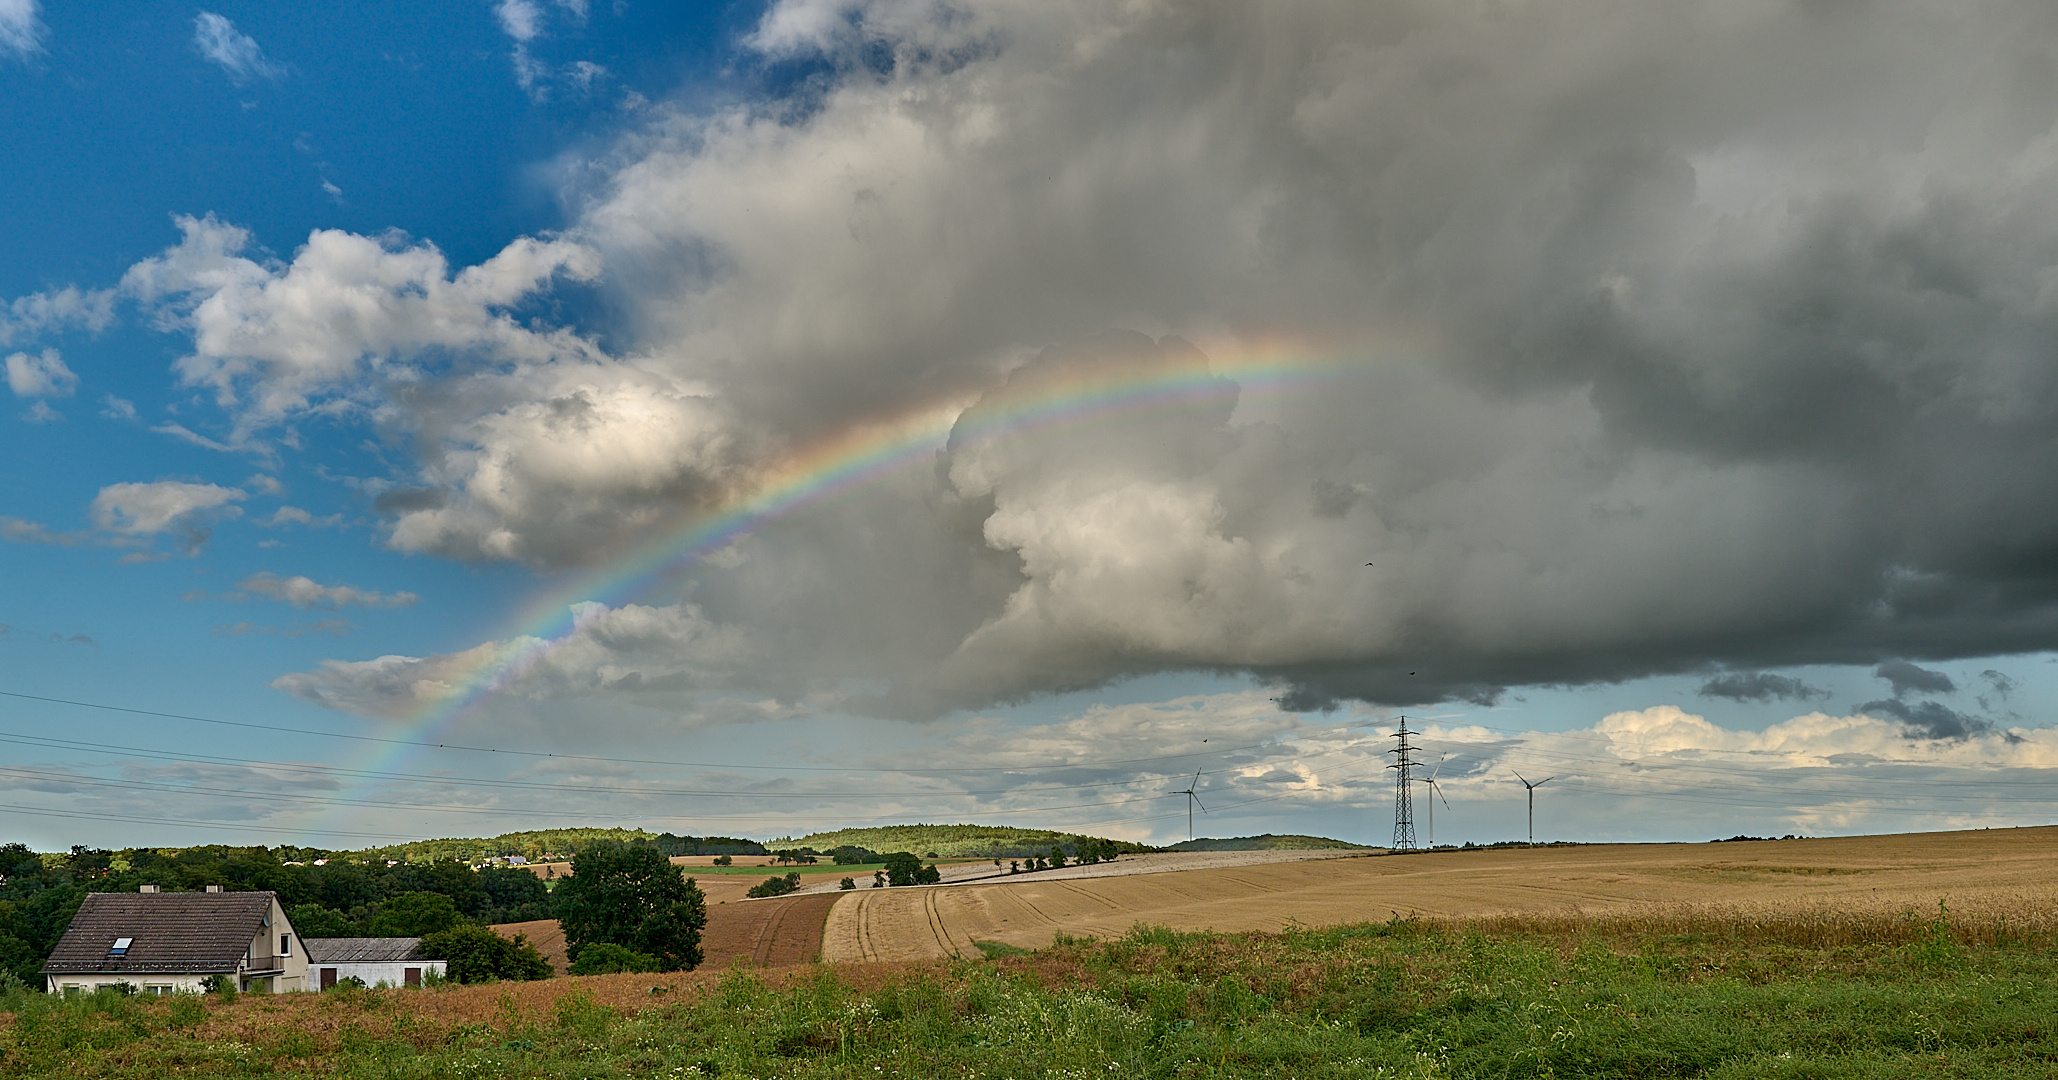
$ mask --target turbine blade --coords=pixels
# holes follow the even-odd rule
[[[1196,806],[1197,804],[1203,813],[1207,813],[1208,811],[1204,804],[1200,801],[1197,796],[1193,796]]]
[[[1441,789],[1441,785],[1437,784],[1432,781],[1430,785],[1439,800],[1448,808],[1448,803],[1443,794]]]
[[[1515,772],[1511,769],[1511,774],[1516,775],[1518,779],[1527,787],[1534,786],[1529,784],[1529,782],[1524,779],[1519,772]]]
[[[1538,781],[1535,786],[1541,786],[1541,785],[1549,782],[1550,780],[1555,779],[1555,775],[1551,777],[1548,777],[1541,781]]]

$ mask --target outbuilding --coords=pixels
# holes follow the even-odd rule
[[[344,980],[355,978],[368,986],[420,986],[426,973],[443,976],[447,970],[446,961],[422,957],[419,937],[307,938],[305,945],[314,987],[325,991]]]

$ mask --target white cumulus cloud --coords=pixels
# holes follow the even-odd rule
[[[191,554],[205,545],[215,521],[240,516],[242,510],[234,504],[248,497],[242,490],[215,485],[171,480],[119,483],[102,488],[90,505],[90,513],[96,528],[128,538],[148,538],[167,533],[177,533],[184,548]]]
[[[44,349],[39,354],[15,353],[5,357],[5,374],[10,389],[17,397],[69,397],[75,392],[78,382],[77,377],[62,360],[56,349]]]

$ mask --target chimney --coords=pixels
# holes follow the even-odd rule
[[[160,886],[153,884],[144,884],[139,887],[139,892],[145,894],[155,894],[160,892]]]
[[[223,892],[223,886],[210,884],[210,885],[205,886],[205,892],[210,893],[219,893]]]

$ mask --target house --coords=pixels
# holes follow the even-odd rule
[[[136,893],[89,893],[42,969],[49,992],[71,994],[124,983],[151,995],[201,991],[210,976],[231,977],[239,990],[294,991],[307,989],[307,962],[275,893],[269,891],[225,892],[215,885],[200,893],[163,893],[155,885],[145,885]]]
[[[350,938],[312,938],[304,941],[313,986],[325,991],[345,979],[356,978],[368,986],[419,986],[428,971],[440,976],[447,972],[446,961],[423,958],[420,952],[420,939],[416,937],[354,937]]]

